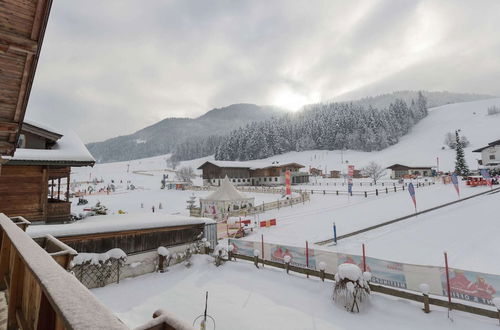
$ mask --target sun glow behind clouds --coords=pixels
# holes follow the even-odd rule
[[[318,93],[313,93],[308,95],[304,95],[293,91],[289,89],[283,89],[276,93],[276,94],[273,98],[272,104],[278,107],[283,108],[290,111],[295,112],[301,109],[305,105],[319,102],[320,100]]]

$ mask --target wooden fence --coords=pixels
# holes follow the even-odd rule
[[[303,192],[298,197],[294,197],[289,199],[283,199],[272,202],[259,204],[249,208],[235,211],[228,212],[223,214],[218,214],[215,216],[224,220],[227,216],[234,217],[241,217],[258,214],[270,210],[283,208],[288,207],[292,207],[297,204],[303,204],[311,199],[309,193]],[[203,214],[200,208],[194,207],[190,209],[190,216],[197,217],[205,216],[210,218],[210,215]]]
[[[408,183],[401,184],[397,184],[394,182],[390,182],[386,184],[382,183],[382,187],[372,189],[353,191],[350,194],[347,189],[347,184],[341,183],[337,185],[329,185],[330,188],[320,189],[297,188],[298,186],[292,188],[292,192],[314,194],[318,195],[357,196],[363,196],[366,198],[369,196],[377,196],[387,194],[394,192],[403,191],[407,190]],[[283,195],[285,191],[284,187],[247,186],[237,186],[236,188],[240,191],[245,192],[260,193],[279,194]],[[191,186],[186,189],[197,191],[208,191],[215,190],[219,187],[213,186]],[[414,183],[414,187],[417,188],[434,185],[435,181],[429,181],[425,182]],[[372,183],[360,182],[359,187],[371,187]],[[345,187],[342,189],[331,189],[332,186]],[[327,185],[323,185],[325,188]]]
[[[30,223],[19,217],[13,221],[0,212],[0,290],[7,290],[8,305],[7,312],[7,329],[129,329],[71,274],[65,270],[75,251],[51,236],[46,237],[43,243],[44,247],[40,246],[23,231]],[[151,323],[146,324],[142,329],[193,329],[179,321],[171,318],[160,318]]]
[[[233,258],[238,259],[253,261],[255,265],[261,264],[286,270],[306,275],[334,281],[335,279],[333,274],[328,273],[306,268],[299,267],[291,264],[287,266],[286,264],[262,259],[258,257],[253,257],[231,253],[229,259]],[[498,318],[500,321],[500,312],[464,304],[453,302],[450,303],[446,300],[430,297],[429,300],[429,304],[469,313],[492,318]],[[375,284],[370,283],[370,288],[373,292],[377,292],[397,297],[411,300],[423,303],[424,299],[423,295]]]

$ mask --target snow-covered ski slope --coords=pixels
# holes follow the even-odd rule
[[[429,115],[421,121],[406,135],[396,144],[380,151],[369,152],[353,151],[349,150],[345,151],[336,150],[332,151],[320,150],[287,153],[269,158],[269,162],[276,160],[282,163],[289,162],[297,162],[303,165],[316,167],[329,170],[340,169],[344,170],[341,165],[341,159],[360,168],[372,160],[384,166],[389,166],[395,163],[414,165],[424,165],[435,166],[439,157],[439,168],[446,171],[454,169],[455,151],[447,148],[443,150],[445,134],[460,129],[462,135],[466,136],[471,144],[465,150],[466,159],[470,168],[477,168],[477,161],[480,157],[480,153],[472,153],[473,150],[483,146],[490,142],[500,139],[500,115],[487,115],[487,108],[494,105],[500,106],[500,98],[491,99],[447,105],[429,109]],[[182,164],[197,167],[211,157],[184,162]]]

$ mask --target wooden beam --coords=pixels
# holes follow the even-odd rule
[[[2,141],[0,141],[0,152],[5,151],[3,152],[7,151],[7,153],[15,149],[15,144],[13,143]]]
[[[19,128],[19,124],[17,123],[10,122],[0,121],[0,132],[6,132],[15,133],[17,132]]]
[[[8,45],[8,49],[30,54],[34,54],[37,52],[38,46],[37,42],[31,39],[14,34],[4,30],[0,30],[0,43],[5,44],[3,45]]]

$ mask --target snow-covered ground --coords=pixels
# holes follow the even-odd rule
[[[420,312],[420,305],[380,295],[373,295],[370,308],[358,315],[348,313],[331,303],[332,284],[293,275],[287,276],[277,269],[258,270],[246,262],[229,263],[217,269],[209,263],[206,256],[195,256],[195,263],[189,270],[179,265],[164,274],[150,274],[92,291],[130,326],[140,325],[150,319],[154,310],[165,307],[189,323],[203,311],[205,289],[210,291],[209,311],[217,320],[217,329],[338,329],[370,327],[376,329],[456,329],[487,328],[496,326],[496,321],[454,312],[454,323],[449,321],[444,310],[435,310],[429,316]],[[314,248],[329,249],[345,253],[360,254],[362,242],[366,244],[367,256],[407,263],[442,266],[442,252],[447,250],[451,267],[481,272],[500,274],[500,263],[496,262],[496,244],[500,231],[496,215],[500,197],[498,193],[460,203],[385,227],[341,240],[337,246],[314,246]],[[486,116],[487,107],[500,104],[500,98],[450,105],[431,109],[429,116],[416,125],[398,144],[378,152],[338,151],[317,151],[293,152],[258,161],[295,162],[329,171],[335,169],[346,170],[346,160],[359,168],[373,160],[385,166],[397,163],[415,165],[436,165],[438,156],[440,170],[451,170],[454,166],[455,151],[442,148],[445,133],[459,129],[472,143],[465,151],[470,168],[476,169],[478,155],[470,151],[500,138],[500,116]],[[312,194],[310,202],[270,211],[250,218],[256,221],[277,218],[277,227],[257,229],[244,239],[257,241],[263,233],[265,242],[301,246],[331,238],[333,221],[337,226],[337,234],[341,235],[412,213],[414,209],[407,191],[385,193],[382,189],[380,196],[357,196]],[[77,182],[75,189],[86,189],[93,178],[105,180],[97,188],[104,188],[113,181],[117,188],[116,193],[87,196],[89,205],[76,207],[74,199],[73,209],[76,213],[100,200],[113,214],[121,210],[129,213],[150,212],[153,204],[157,212],[187,214],[186,202],[193,193],[197,198],[209,195],[208,191],[193,191],[160,190],[160,182],[164,174],[175,181],[175,174],[166,167],[169,154],[145,159],[97,165],[93,168],[75,168],[71,179]],[[453,185],[437,184],[416,189],[417,207],[421,210],[458,199]],[[340,180],[313,179],[314,183],[295,188],[346,191]],[[460,181],[461,198],[490,189],[486,187],[470,188]],[[254,193],[257,203],[275,201],[280,195]],[[212,156],[180,163],[179,167],[190,166],[196,169]],[[365,180],[355,180],[354,191],[372,190]],[[133,183],[138,189],[126,190],[127,182]],[[201,185],[201,178],[197,177],[194,184]]]
[[[337,246],[329,249],[341,252],[361,255],[361,244],[365,243],[368,255],[377,258],[415,264],[440,266],[444,265],[443,251],[447,251],[450,265],[453,267],[487,273],[500,274],[500,263],[497,256],[498,238],[500,234],[500,220],[496,214],[500,199],[500,192],[475,198],[418,216],[418,217],[341,240]]]
[[[194,265],[187,269],[182,265],[171,267],[167,273],[154,273],[124,280],[119,284],[113,284],[103,288],[93,289],[92,292],[122,320],[130,327],[138,326],[150,320],[154,311],[160,308],[170,311],[188,324],[204,312],[205,292],[209,291],[208,314],[216,319],[216,329],[301,329],[361,329],[368,328],[376,330],[425,329],[498,329],[498,320],[452,311],[453,322],[449,320],[445,309],[432,306],[431,314],[423,314],[420,304],[383,295],[372,294],[368,306],[359,314],[350,313],[332,302],[333,282],[322,282],[318,279],[307,279],[297,274],[287,275],[284,271],[269,267],[257,269],[250,263],[242,261],[229,262],[218,268],[212,262],[213,258],[205,255],[194,255]],[[211,324],[206,329],[212,329]]]

